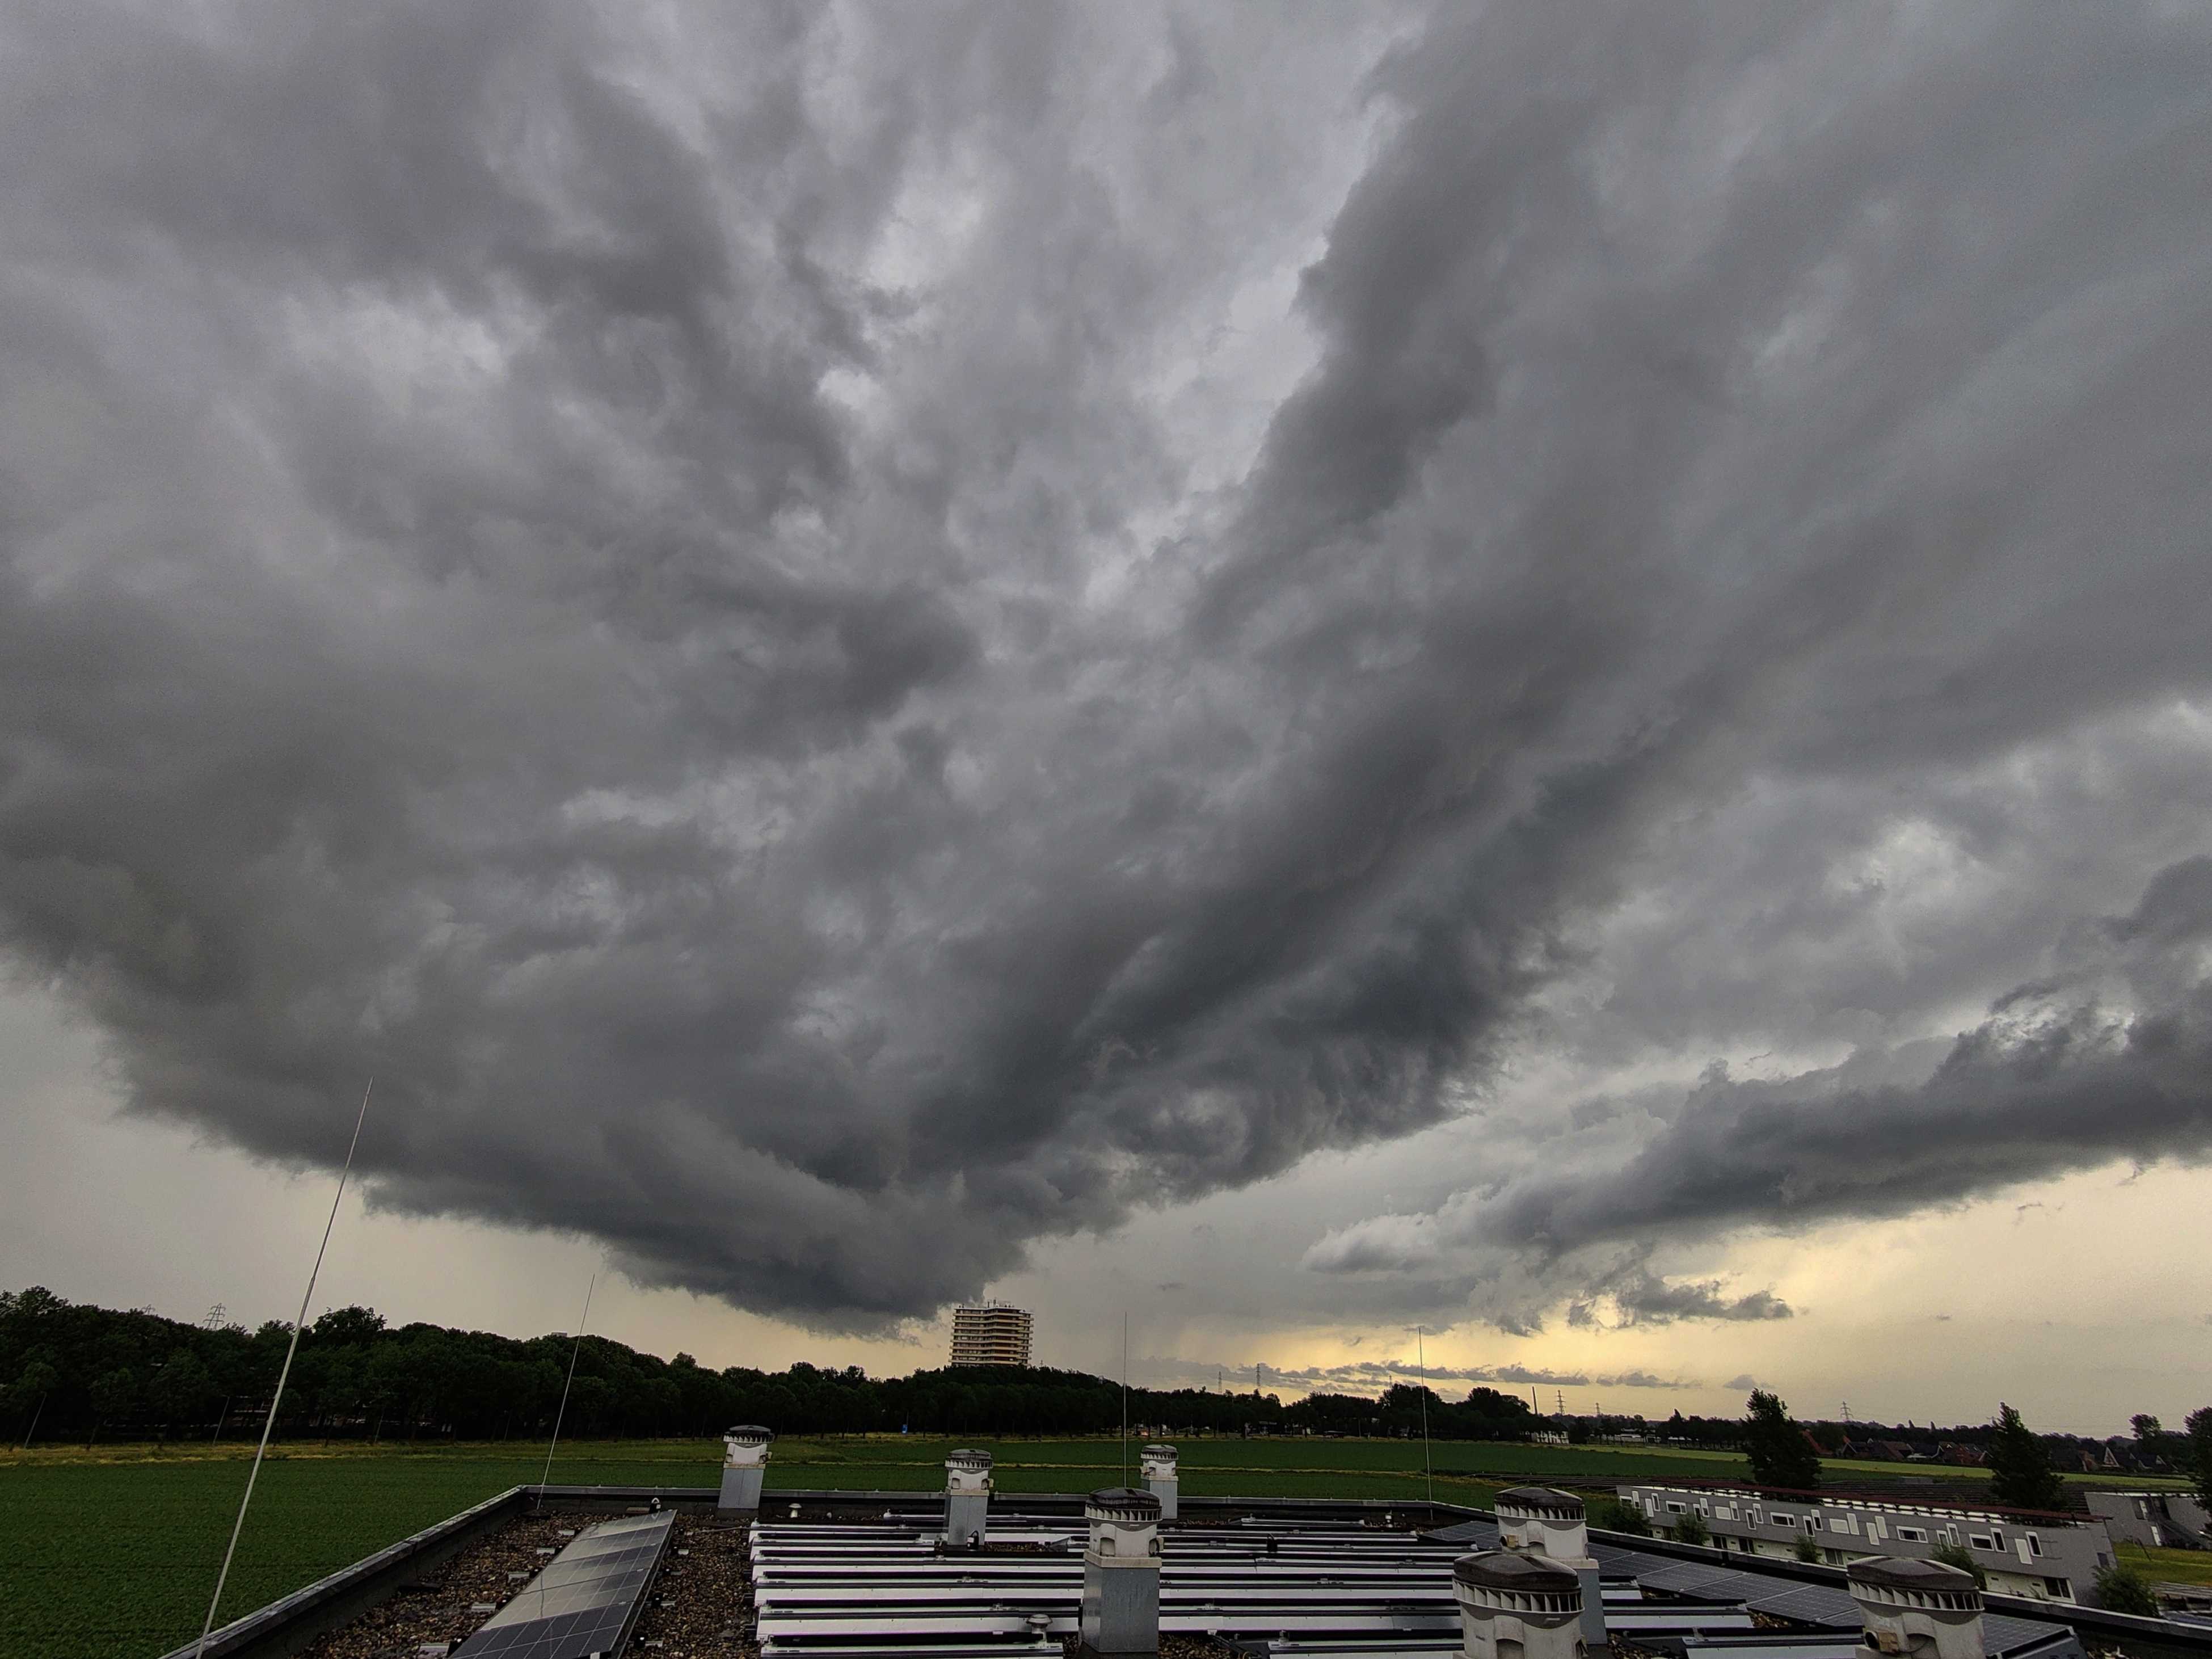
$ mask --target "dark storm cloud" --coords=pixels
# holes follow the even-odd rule
[[[1531,998],[1604,962],[1592,927],[1739,861],[1694,826],[1759,789],[1835,797],[1745,888],[1754,916],[1779,915],[1911,779],[1954,779],[1954,820],[1984,822],[2010,757],[2202,696],[2212,251],[2202,198],[2212,30],[2191,13],[1825,10],[1508,9],[1435,22],[1364,76],[1394,13],[1159,13],[1101,7],[747,11],[366,4],[331,10],[19,8],[0,28],[0,920],[11,954],[99,1021],[134,1102],[285,1162],[328,1161],[362,1075],[380,1077],[364,1165],[382,1202],[597,1237],[639,1276],[830,1322],[922,1313],[1018,1264],[1026,1244],[1442,1121],[1547,1024]],[[2033,1131],[2021,1170],[2197,1145],[2164,1080],[2197,1037],[2185,987],[2154,1018],[1993,1031],[1918,1097],[1934,1155],[1894,1160],[1899,1205],[1975,1189],[1958,1134],[2063,1119],[2057,1076],[2130,1083],[2128,1137]],[[1808,1105],[1716,1080],[1681,1114],[1641,1190],[1589,1164],[1499,1194],[1494,1240],[1600,1239],[1674,1227],[1693,1203],[1772,1217]],[[1824,913],[1785,928],[1626,939],[1617,961],[1680,975],[1680,994],[1618,995],[1602,1041],[1628,1047],[1800,1018],[1762,1000]],[[1991,924],[1948,973],[1818,964],[1893,1024],[2034,976],[2041,911]],[[2125,837],[2055,833],[2036,866],[2138,884],[2190,822],[2172,735],[2150,734]],[[1781,1316],[1762,1292],[1583,1277],[1634,1318]],[[1276,273],[1309,259],[1297,303],[1316,361],[1301,380],[1245,343]]]
[[[1719,1281],[1711,1280],[1671,1284],[1644,1271],[1611,1291],[1625,1324],[1664,1324],[1686,1320],[1751,1322],[1791,1318],[1792,1308],[1769,1291],[1763,1290],[1733,1297],[1723,1294]]]

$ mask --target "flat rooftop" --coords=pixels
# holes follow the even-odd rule
[[[1077,1644],[1085,1525],[1078,1498],[1000,1495],[981,1551],[941,1544],[942,1494],[773,1494],[752,1522],[718,1517],[708,1491],[654,1495],[601,1488],[520,1489],[462,1517],[472,1529],[442,1536],[438,1559],[386,1565],[381,1589],[325,1593],[324,1631],[309,1644],[269,1645],[268,1608],[261,1638],[211,1647],[212,1659],[304,1651],[313,1659],[584,1659],[590,1654],[689,1659],[1066,1659]],[[1451,1565],[1461,1554],[1499,1546],[1496,1522],[1480,1516],[1429,1525],[1450,1506],[1184,1498],[1182,1519],[1162,1527],[1161,1632],[1167,1659],[1442,1659],[1462,1647]],[[1844,1588],[1774,1566],[1724,1565],[1593,1536],[1613,1659],[1863,1659],[1858,1608]],[[1990,1659],[2083,1659],[2083,1644],[2066,1623],[1986,1614]]]

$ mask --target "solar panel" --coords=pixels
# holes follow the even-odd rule
[[[1995,1659],[2036,1653],[2053,1644],[2074,1644],[2078,1652],[2074,1632],[2067,1626],[1985,1612],[1984,1621],[1984,1650]]]
[[[1496,1547],[1500,1536],[1500,1528],[1495,1522],[1471,1519],[1453,1525],[1425,1532],[1419,1535],[1431,1540],[1464,1545],[1475,1549]]]
[[[1682,1644],[1688,1659],[1851,1659],[1858,1650],[1857,1638],[1825,1633],[1798,1635],[1768,1633],[1749,1637],[1714,1638],[1694,1635],[1683,1638]]]
[[[1845,1590],[1830,1586],[1809,1583],[1773,1588],[1771,1582],[1756,1586],[1745,1601],[1753,1610],[1801,1623],[1829,1628],[1856,1631],[1863,1627],[1862,1614],[1855,1600]]]
[[[1705,1600],[1742,1601],[1767,1590],[1771,1582],[1735,1570],[1693,1562],[1664,1561],[1659,1565],[1636,1572],[1635,1578],[1645,1589]]]
[[[1591,1557],[1598,1562],[1605,1577],[1639,1577],[1644,1573],[1681,1564],[1674,1559],[1652,1553],[1593,1540],[1590,1545]]]
[[[586,1528],[454,1653],[457,1659],[586,1659],[593,1654],[617,1654],[637,1618],[641,1599],[667,1546],[675,1516],[671,1512],[604,1522]]]

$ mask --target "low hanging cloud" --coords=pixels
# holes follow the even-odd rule
[[[1703,1389],[1703,1382],[1666,1377],[1639,1369],[1599,1374],[1512,1364],[1492,1366],[1423,1365],[1410,1358],[1402,1363],[1379,1361],[1289,1368],[1261,1364],[1257,1380],[1266,1387],[1298,1393],[1344,1393],[1373,1396],[1396,1384],[1463,1384],[1486,1386],[1621,1389],[1665,1391]],[[1209,1364],[1196,1361],[1160,1358],[1146,1361],[1146,1372],[1156,1377],[1204,1384],[1219,1381],[1232,1389],[1255,1376],[1254,1364]]]
[[[1641,1265],[1656,1241],[1744,1227],[1794,1231],[1842,1219],[1890,1218],[1997,1191],[2009,1185],[2118,1160],[2212,1162],[2212,858],[2193,858],[2159,871],[2129,914],[2083,920],[2066,940],[2067,970],[2006,994],[1981,1024],[1958,1036],[1923,1082],[1864,1085],[1863,1061],[1775,1079],[1738,1079],[1717,1064],[1622,1162],[1543,1168],[1455,1198],[1435,1212],[1376,1217],[1327,1235],[1307,1253],[1306,1266],[1325,1272],[1427,1270],[1470,1251],[1502,1248],[1571,1264],[1606,1246],[1627,1246],[1630,1257],[1587,1278],[1585,1295],[1609,1297],[1623,1326],[1693,1319],[1757,1321],[1790,1318],[1791,1308],[1767,1289],[1731,1297],[1719,1280],[1668,1281]],[[1598,1322],[1589,1299],[1569,1306],[1570,1325]]]
[[[1792,1308],[1768,1289],[1732,1297],[1723,1293],[1720,1280],[1669,1283],[1645,1272],[1612,1292],[1624,1324],[1665,1324],[1684,1320],[1753,1322],[1791,1318]]]
[[[2103,920],[2096,976],[2119,1002],[2081,999],[2075,985],[2041,983],[2018,988],[1982,1024],[1960,1036],[1931,1077],[1917,1086],[1850,1087],[1833,1072],[1771,1081],[1737,1080],[1717,1067],[1632,1158],[1614,1170],[1523,1180],[1479,1206],[1482,1236],[1567,1251],[1599,1242],[1749,1223],[1797,1228],[1844,1218],[1891,1217],[2115,1159],[2212,1161],[2212,977],[2202,969],[2212,937],[2212,860],[2193,859],[2160,872],[2131,915]]]
[[[975,1291],[1061,1237],[1443,1124],[1482,1101],[1532,1045],[1634,1066],[1709,1042],[1923,1039],[1957,1008],[2049,975],[2053,915],[2102,915],[2202,844],[2212,313],[2200,201],[2212,20],[2187,9],[1846,10],[1439,8],[1274,16],[1205,8],[338,7],[307,17],[243,1],[196,9],[17,9],[0,33],[0,950],[98,1028],[130,1104],[289,1167],[334,1163],[363,1079],[378,1078],[361,1164],[375,1203],[596,1238],[635,1276],[823,1325],[881,1328]],[[2178,956],[2124,1007],[2064,990],[2001,1010],[1918,1087],[1712,1077],[1626,1158],[1459,1172],[1460,1209],[1341,1231],[1310,1260],[1342,1275],[1465,1255],[1577,1256],[1552,1291],[1633,1320],[1781,1318],[1779,1301],[1708,1276],[1620,1279],[1656,1238],[1937,1205],[2031,1174],[2203,1149],[2204,989]],[[2110,770],[2045,776],[2077,744]]]

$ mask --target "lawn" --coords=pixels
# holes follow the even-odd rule
[[[92,1659],[146,1659],[197,1634],[245,1478],[250,1447],[113,1447],[0,1455],[0,1659],[69,1654]],[[511,1486],[538,1480],[544,1453],[512,1443],[427,1446],[283,1445],[264,1468],[222,1613],[232,1618]],[[1121,1480],[1121,1446],[1115,1439],[1045,1440],[867,1436],[779,1442],[769,1468],[769,1490],[938,1490],[945,1451],[957,1444],[979,1444],[994,1452],[997,1485],[1006,1492],[1080,1491]],[[1179,1441],[1182,1490],[1193,1495],[1417,1498],[1431,1488],[1418,1441],[1200,1438]],[[1431,1449],[1437,1498],[1485,1505],[1498,1486],[1518,1481],[1734,1478],[1747,1473],[1741,1457],[1674,1449],[1437,1443]],[[718,1441],[580,1443],[562,1449],[552,1469],[556,1483],[708,1486],[719,1478]],[[1899,1466],[1829,1464],[1835,1485],[1857,1472],[1896,1478]],[[2193,1561],[2167,1567],[2162,1552],[2151,1576],[2181,1578]],[[1913,1470],[1979,1480],[1980,1470]]]
[[[249,1447],[112,1447],[0,1455],[0,1657],[146,1659],[197,1634],[246,1474]],[[366,1448],[343,1443],[280,1446],[264,1467],[221,1613],[233,1618],[510,1486],[539,1479],[544,1455],[516,1445]],[[1419,1497],[1426,1488],[1418,1443],[1234,1440],[1188,1443],[1183,1457],[1186,1491],[1246,1495]],[[938,1489],[949,1440],[882,1437],[781,1443],[769,1468],[771,1489]],[[556,1459],[553,1479],[570,1483],[709,1486],[719,1478],[719,1442],[577,1443]],[[1119,1482],[1121,1447],[1116,1441],[983,1441],[1000,1457],[999,1484],[1007,1491],[1071,1491]],[[1438,1446],[1437,1495],[1468,1503],[1486,1501],[1496,1485],[1472,1479],[1473,1469],[1528,1449]]]
[[[2117,1548],[2120,1564],[2137,1569],[2148,1581],[2212,1585],[2212,1551],[2191,1551],[2148,1547],[2126,1542]]]

